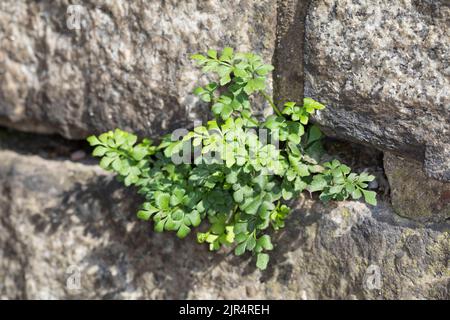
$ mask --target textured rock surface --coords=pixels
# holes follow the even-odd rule
[[[450,182],[450,2],[446,0],[338,0],[312,0],[308,12],[306,28],[305,95],[317,98],[329,106],[316,118],[330,133],[339,137],[372,145],[385,150],[393,150],[406,156],[423,161],[427,175]]]
[[[140,134],[152,135],[191,123],[198,109],[197,100],[190,93],[201,75],[187,57],[191,54],[211,48],[220,48],[229,45],[245,51],[254,50],[270,61],[275,43],[276,3],[272,1],[235,0],[229,1],[197,0],[181,1],[175,0],[119,1],[93,0],[83,1],[81,6],[69,8],[70,1],[64,0],[25,1],[3,0],[0,5],[0,124],[34,132],[59,133],[68,138],[83,138],[93,132],[99,132],[119,126],[124,129],[131,129]]]
[[[384,204],[372,209],[359,202],[333,203],[325,207],[312,200],[305,200],[291,220],[290,226],[277,236],[271,267],[263,273],[255,270],[254,261],[224,253],[212,254],[206,248],[195,243],[193,235],[184,241],[176,239],[172,234],[154,234],[149,224],[137,221],[134,215],[137,199],[95,166],[64,161],[46,160],[36,156],[19,155],[10,151],[0,151],[2,162],[0,169],[0,298],[115,298],[119,299],[138,298],[269,298],[280,299],[345,298],[351,299],[414,298],[450,299],[450,250],[449,225],[441,225],[441,231],[431,227],[416,228],[413,224],[394,216]]]
[[[428,221],[443,222],[447,219],[450,219],[450,183],[443,183],[433,179],[427,178],[423,172],[420,162],[408,160],[386,152],[384,156],[384,164],[385,172],[388,178],[391,190],[391,200],[396,212],[401,215],[421,222]]]
[[[101,170],[86,155],[89,151],[82,142],[70,142],[54,137],[38,138],[23,134],[0,132],[0,298],[168,298],[301,299],[334,298],[360,299],[411,298],[450,299],[450,252],[449,197],[447,184],[427,179],[421,170],[422,162],[428,174],[443,180],[450,180],[449,37],[450,8],[447,0],[299,0],[259,1],[247,0],[215,1],[209,0],[83,1],[83,7],[68,7],[71,2],[66,0],[21,1],[3,0],[0,5],[0,124],[26,131],[56,133],[75,139],[118,126],[147,136],[179,127],[202,115],[202,108],[189,93],[200,76],[187,59],[188,54],[211,47],[234,46],[241,50],[256,50],[270,62],[275,49],[275,98],[300,100],[304,92],[326,103],[329,107],[316,118],[331,134],[396,152],[417,160],[403,160],[388,153],[384,159],[395,210],[408,219],[398,216],[382,199],[389,189],[381,169],[365,156],[358,154],[357,163],[343,157],[356,170],[369,170],[376,175],[380,203],[375,209],[359,202],[331,203],[325,206],[314,200],[301,199],[288,227],[276,237],[271,267],[264,272],[257,271],[250,257],[235,257],[225,252],[213,254],[195,242],[194,234],[183,242],[171,234],[155,234],[150,225],[136,220],[135,213],[140,199]],[[303,66],[303,34],[306,28],[306,62]],[[81,28],[77,29],[76,13],[79,8]],[[305,87],[302,74],[306,70]]]

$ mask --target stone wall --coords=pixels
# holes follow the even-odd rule
[[[258,1],[173,0],[119,1],[93,0],[83,1],[81,6],[68,7],[71,2],[64,0],[24,1],[6,0],[0,2],[0,32],[1,36],[0,57],[0,124],[28,131],[46,133],[57,133],[71,139],[82,139],[93,133],[97,133],[117,127],[134,131],[142,135],[154,135],[188,125],[202,113],[198,101],[191,93],[202,76],[189,58],[191,54],[211,48],[219,49],[228,45],[244,51],[255,50],[269,62],[274,52],[276,12],[276,3],[270,0]]]
[[[360,299],[396,298],[413,299],[433,298],[440,299],[449,297],[448,257],[450,242],[448,235],[437,230],[421,228],[401,219],[394,221],[392,212],[384,203],[373,209],[360,202],[335,203],[325,206],[307,199],[299,199],[298,208],[289,221],[289,227],[274,240],[276,244],[269,269],[264,272],[257,271],[249,258],[230,255],[225,252],[213,254],[206,247],[195,243],[195,234],[182,241],[171,234],[158,234],[153,232],[151,225],[137,220],[135,216],[139,199],[95,165],[75,163],[63,160],[50,160],[8,151],[1,151],[0,181],[0,205],[2,209],[0,228],[0,298],[52,299],[57,298],[162,299],[209,298],[258,299],[329,299],[333,298]],[[79,272],[80,287],[70,286],[71,277]]]
[[[312,0],[308,12],[306,25],[305,88],[306,95],[315,97],[327,104],[328,108],[317,116],[317,121],[327,128],[329,134],[398,153],[423,162],[426,173],[430,176],[445,181],[450,181],[450,29],[450,2],[446,0],[429,1],[425,0]]]
[[[0,3],[0,125],[19,131],[0,130],[0,298],[94,298],[133,299],[137,298],[336,299],[450,299],[450,186],[450,135],[449,34],[450,4],[444,0],[309,0],[257,0],[83,1],[81,7],[69,7],[71,0],[17,1],[5,0]],[[211,47],[220,48],[227,45],[260,53],[277,68],[273,76],[274,97],[278,102],[310,96],[328,105],[315,119],[329,135],[384,151],[384,166],[373,157],[368,164],[358,146],[353,159],[341,159],[356,169],[376,172],[379,203],[375,208],[357,201],[323,204],[306,196],[298,200],[288,227],[278,237],[269,269],[260,273],[248,257],[234,257],[227,252],[209,253],[206,247],[196,244],[193,236],[181,242],[171,234],[154,234],[151,226],[134,218],[139,199],[133,190],[127,190],[97,166],[95,161],[85,155],[90,150],[81,142],[87,135],[118,127],[151,137],[185,125],[205,116],[204,106],[190,93],[196,81],[206,81],[188,59],[189,54]],[[78,26],[73,10],[81,14]],[[80,286],[73,280],[79,274]]]

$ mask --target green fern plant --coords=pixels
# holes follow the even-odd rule
[[[223,246],[234,246],[235,255],[241,255],[248,251],[255,255],[257,268],[266,269],[269,259],[267,252],[273,250],[270,232],[284,227],[291,210],[286,201],[296,198],[302,191],[317,192],[322,201],[364,198],[367,203],[376,205],[376,193],[366,189],[375,176],[364,173],[360,174],[352,173],[349,167],[336,160],[319,164],[322,134],[317,126],[309,124],[310,116],[325,106],[310,98],[305,98],[302,103],[287,102],[280,109],[265,92],[267,75],[273,70],[273,66],[264,63],[260,57],[252,53],[236,53],[230,48],[225,48],[220,54],[214,50],[209,50],[206,55],[198,54],[192,56],[205,73],[213,73],[219,80],[194,90],[200,99],[210,104],[215,119],[186,133],[179,139],[172,139],[170,135],[165,135],[157,145],[147,138],[139,142],[137,136],[119,129],[87,138],[90,145],[94,147],[93,155],[101,158],[100,165],[103,169],[115,172],[126,186],[136,186],[145,199],[141,209],[137,214],[140,219],[153,222],[155,232],[174,231],[179,238],[184,238],[195,228],[203,224],[202,232],[197,231],[197,242],[209,244],[209,250],[218,250]],[[251,107],[252,96],[258,94],[265,98],[275,113],[263,120],[256,118]],[[275,143],[267,143],[259,134],[264,131],[268,140]]]

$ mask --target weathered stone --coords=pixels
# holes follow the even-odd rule
[[[391,200],[395,210],[399,215],[423,222],[428,221],[443,222],[450,217],[450,183],[444,183],[427,177],[424,173],[420,162],[415,161],[402,158],[388,152],[384,154],[384,164],[385,172],[388,178],[391,190]]]
[[[301,200],[285,230],[276,236],[270,267],[264,272],[256,271],[253,260],[247,257],[236,257],[225,252],[211,253],[203,246],[196,243],[194,234],[181,241],[172,234],[159,234],[152,232],[150,224],[137,220],[135,213],[139,199],[96,166],[77,164],[67,161],[46,160],[36,156],[21,155],[10,151],[0,151],[2,162],[0,169],[0,298],[109,298],[113,299],[154,298],[314,299],[319,298],[379,299],[388,298],[450,299],[450,241],[448,225],[441,224],[441,230],[429,227],[416,228],[411,222],[396,217],[384,203],[374,208],[360,202],[331,203],[325,206],[313,200]]]
[[[256,50],[269,62],[275,49],[275,100],[301,100],[303,92],[329,105],[316,119],[331,134],[399,153],[419,161],[403,160],[388,153],[384,159],[395,210],[407,219],[396,215],[380,193],[378,207],[350,201],[324,205],[312,199],[300,199],[286,229],[275,236],[270,267],[264,272],[257,271],[251,257],[235,257],[228,252],[210,253],[206,247],[196,243],[194,233],[183,241],[170,234],[154,234],[151,224],[136,220],[135,214],[140,199],[82,155],[88,151],[81,142],[68,143],[60,138],[32,138],[23,134],[0,132],[0,298],[130,298],[339,299],[450,299],[450,257],[449,192],[447,184],[429,180],[420,169],[423,163],[428,174],[443,180],[450,180],[449,95],[449,2],[444,0],[358,0],[215,1],[209,0],[83,1],[82,8],[67,0],[19,1],[0,1],[0,124],[26,131],[58,134],[75,139],[116,127],[134,131],[141,135],[154,135],[186,124],[206,114],[190,93],[197,79],[205,80],[187,59],[189,53],[230,45],[240,50]],[[380,168],[372,188],[387,191]],[[303,61],[304,33],[306,28],[306,65]],[[354,165],[355,170],[365,170],[368,164]],[[304,85],[302,73],[305,66],[307,78]]]
[[[189,59],[190,54],[210,48],[220,49],[228,45],[243,51],[257,51],[270,63],[275,43],[276,3],[270,0],[253,1],[171,0],[126,1],[87,0],[78,6],[67,0],[24,1],[2,0],[0,7],[0,124],[31,132],[58,133],[68,138],[77,139],[117,127],[150,136],[176,128],[192,124],[193,119],[198,119],[206,113],[191,93],[202,74]]]
[[[392,150],[407,157],[424,161],[424,167],[428,175],[441,180],[450,181],[450,30],[450,2],[446,0],[380,0],[376,1],[360,0],[312,0],[308,11],[306,28],[305,95],[317,98],[329,107],[319,113],[316,120],[327,129],[328,133],[343,138],[371,145],[384,150]]]

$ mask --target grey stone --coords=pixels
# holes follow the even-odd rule
[[[383,200],[389,190],[382,171],[376,172],[379,204],[376,208],[354,201],[324,204],[301,196],[285,230],[277,234],[269,268],[265,272],[256,271],[252,257],[233,257],[228,250],[212,253],[196,242],[194,233],[183,241],[170,234],[154,234],[151,224],[137,220],[135,214],[141,199],[98,168],[91,158],[83,158],[84,145],[53,137],[33,137],[29,135],[0,131],[0,298],[59,299],[65,298],[160,299],[165,298],[304,299],[450,299],[450,246],[447,184],[425,178],[421,166],[429,176],[450,181],[449,98],[449,2],[444,0],[357,0],[215,1],[209,0],[83,1],[82,7],[72,6],[69,0],[18,1],[0,1],[0,125],[37,133],[57,133],[67,138],[78,139],[116,127],[153,137],[206,116],[205,108],[190,93],[197,81],[207,82],[186,58],[190,54],[211,47],[219,48],[229,45],[245,51],[256,51],[275,63],[274,92],[276,100],[300,100],[304,92],[329,106],[315,118],[329,134],[404,155],[405,160],[386,152],[385,169],[390,183],[393,208]],[[354,168],[365,170],[366,164]]]
[[[426,177],[422,169],[421,163],[413,160],[408,160],[385,151],[384,158],[384,164],[385,172],[389,181],[391,200],[396,213],[402,216],[422,222],[432,221],[437,222],[443,222],[447,219],[450,219],[450,183],[445,183]]]
[[[211,48],[220,49],[227,45],[243,51],[257,51],[270,63],[274,49],[276,16],[276,2],[269,0],[253,1],[173,0],[119,1],[93,0],[83,1],[81,6],[65,0],[24,1],[2,0],[0,7],[0,124],[25,131],[45,133],[58,133],[67,138],[77,139],[118,127],[147,136],[154,136],[179,127],[191,126],[194,119],[201,119],[206,112],[191,93],[199,81],[203,84],[207,81],[188,58],[191,54]]]
[[[418,228],[412,222],[396,217],[385,203],[370,207],[360,202],[349,202],[322,204],[314,200],[303,198],[298,201],[296,209],[283,232],[277,234],[269,268],[263,272],[256,270],[252,259],[246,256],[236,257],[225,251],[214,253],[208,252],[206,247],[196,243],[194,234],[181,241],[172,234],[158,234],[153,232],[150,224],[136,219],[135,214],[140,199],[131,190],[126,190],[108,174],[100,170],[97,166],[61,160],[50,160],[3,150],[0,154],[1,161],[0,174],[0,298],[42,299],[83,298],[135,299],[139,298],[258,299],[450,299],[450,275],[449,270],[450,246],[449,227],[444,224],[438,229],[430,225]]]
[[[450,2],[446,0],[380,0],[376,1],[360,0],[312,0],[308,11],[306,27],[305,95],[313,97],[329,106],[315,118],[331,135],[395,152],[424,163],[424,169],[429,176],[445,181],[450,181],[450,31]]]

